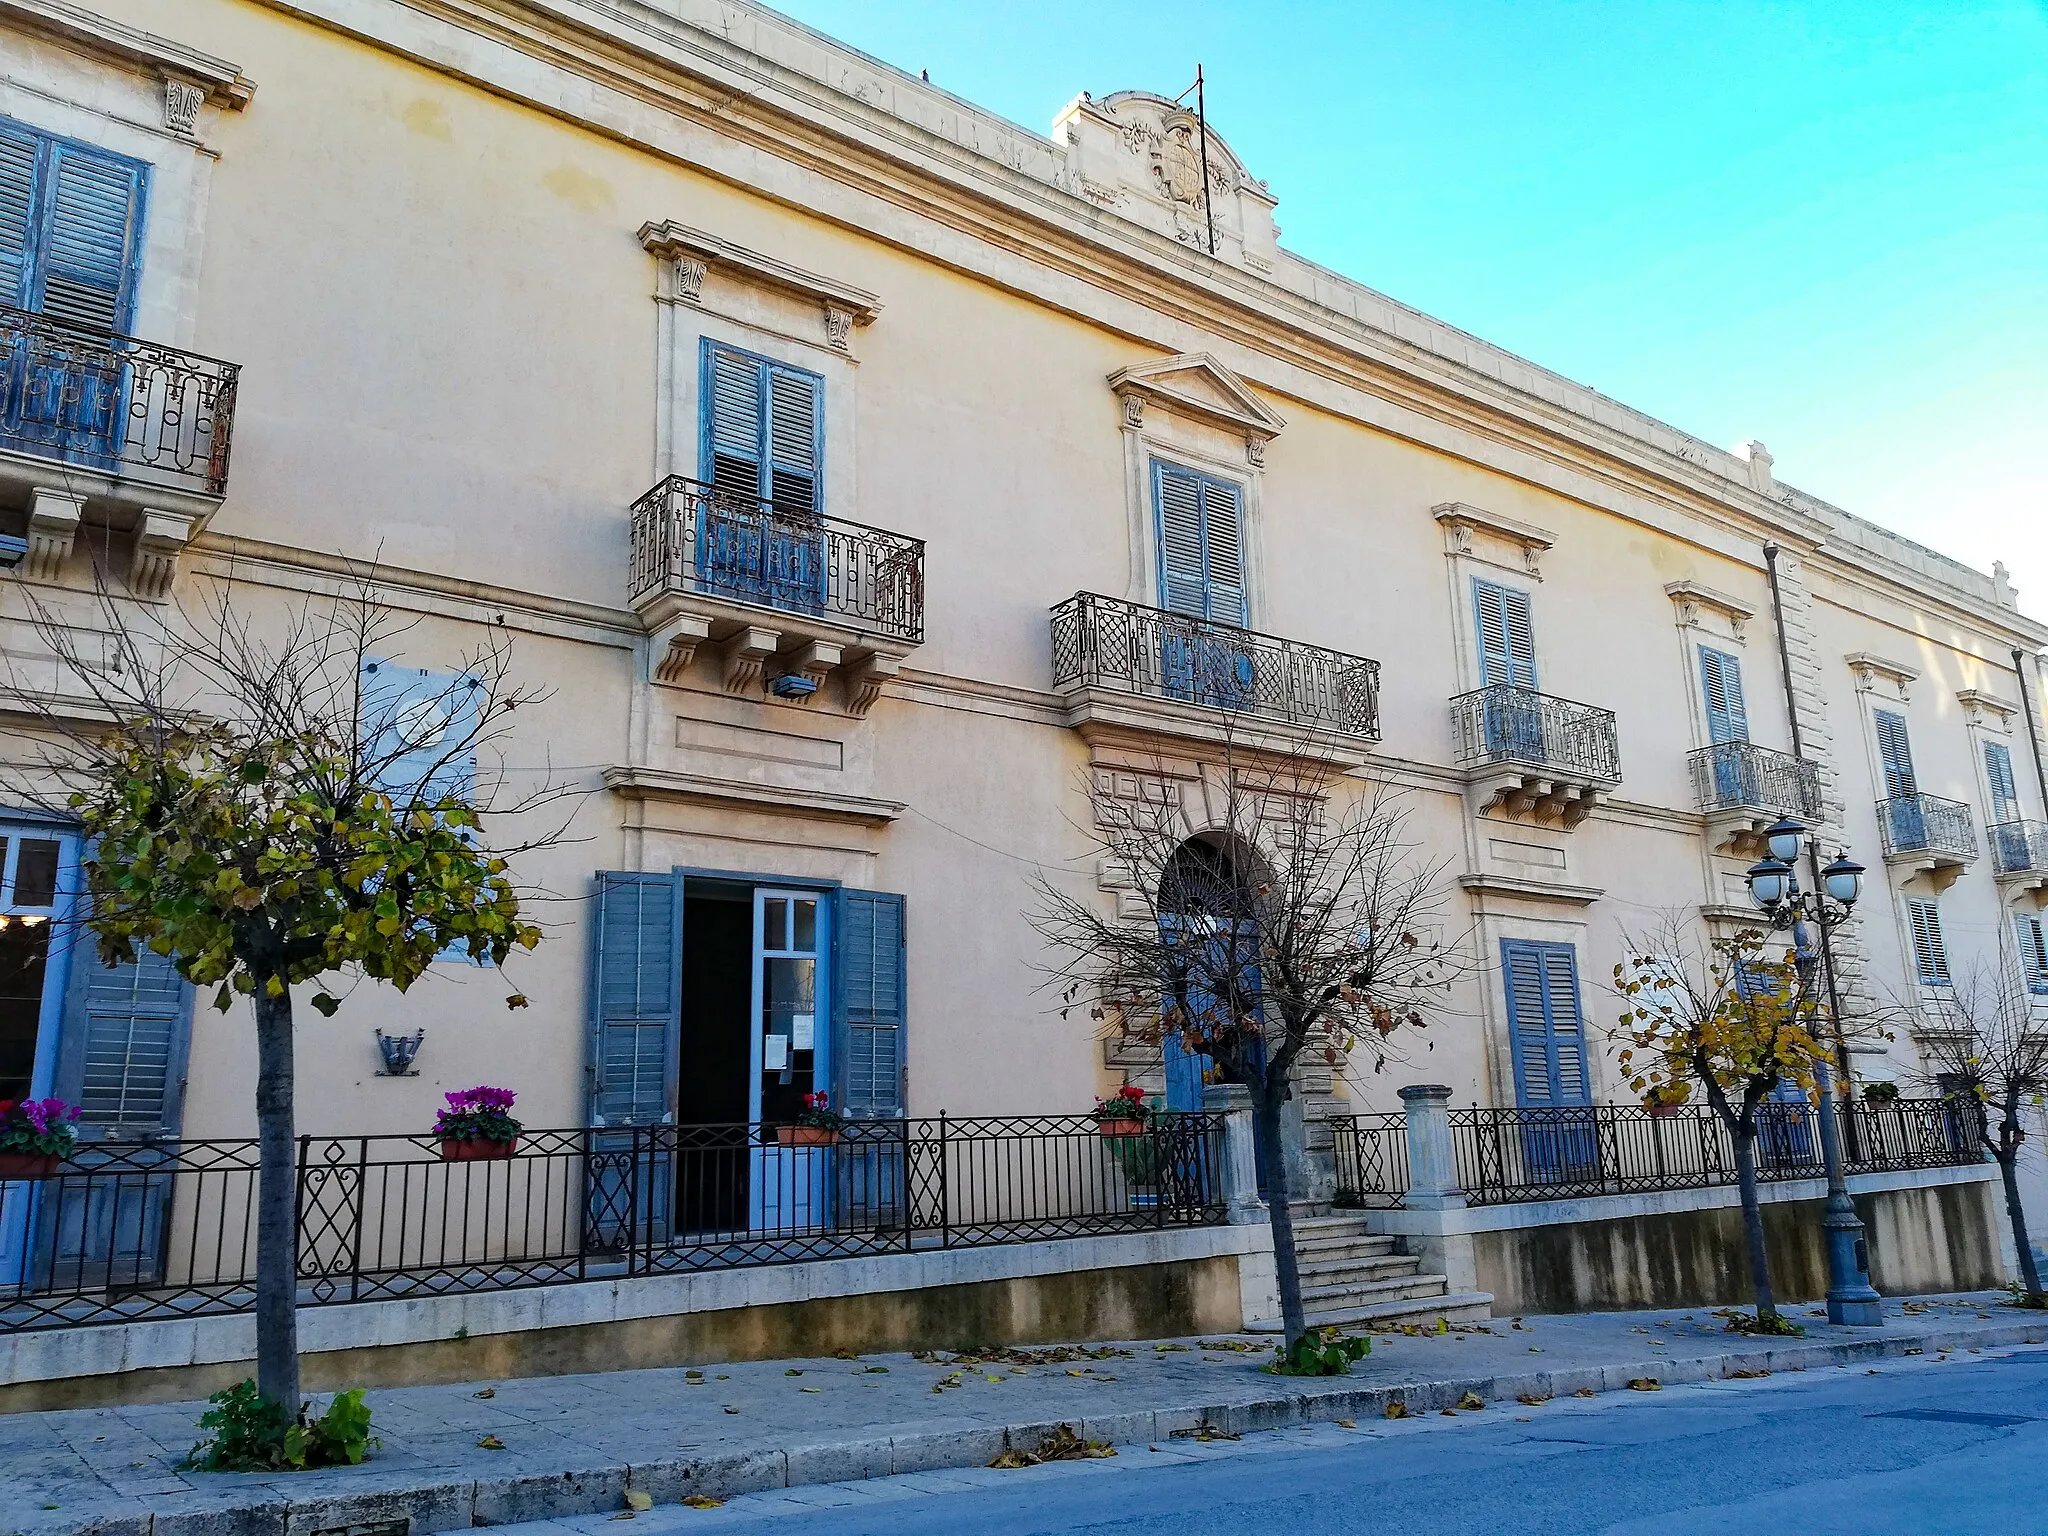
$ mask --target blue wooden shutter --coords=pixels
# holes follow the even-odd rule
[[[2020,820],[2020,810],[2010,751],[2005,742],[1985,741],[1984,754],[1992,805],[1992,819],[1995,824]]]
[[[704,462],[699,475],[717,488],[750,501],[763,497],[767,456],[764,427],[764,392],[760,359],[706,342],[704,354],[703,385]]]
[[[1951,983],[1937,904],[1927,901],[1910,901],[1908,908],[1916,968],[1919,979],[1925,985],[1947,986]]]
[[[2019,914],[2013,918],[2023,972],[2029,992],[2035,994],[2048,994],[2048,925],[2039,914]]]
[[[1201,482],[1205,559],[1207,566],[1208,617],[1224,623],[1241,626],[1248,624],[1248,593],[1245,583],[1241,494],[1237,485],[1204,476]]]
[[[181,1127],[184,1067],[188,1048],[193,990],[177,973],[173,959],[140,947],[134,964],[104,965],[91,932],[80,925],[72,935],[58,1095],[81,1106],[81,1123],[105,1139],[126,1140],[174,1137]]]
[[[680,1035],[681,879],[672,873],[602,872],[597,876],[592,1025],[589,1068],[591,1117],[594,1125],[650,1125],[671,1119]]]
[[[768,465],[767,482],[764,491],[778,513],[808,515],[822,510],[818,478],[821,457],[822,383],[818,376],[768,363],[766,372]]]
[[[1160,566],[1160,606],[1170,611],[1205,618],[1209,612],[1201,481],[1192,471],[1154,461],[1154,494]]]
[[[1714,743],[1749,741],[1739,657],[1702,645],[1699,649],[1702,681],[1710,740]]]
[[[29,308],[30,255],[33,229],[37,226],[39,138],[18,125],[0,118],[0,304],[20,308]]]
[[[64,141],[51,141],[47,147],[43,225],[30,306],[65,324],[100,332],[125,332],[130,324],[146,170],[141,164]]]
[[[1874,717],[1885,782],[1886,798],[1902,798],[1914,796],[1917,792],[1906,720],[1903,716],[1889,711],[1876,710]]]
[[[1525,1107],[1581,1106],[1591,1103],[1574,950],[1569,944],[1503,939],[1501,945],[1518,1102]]]
[[[1475,577],[1473,581],[1475,619],[1478,633],[1481,685],[1505,684],[1533,689],[1537,684],[1529,594]]]
[[[838,993],[835,1021],[839,1029],[840,1097],[843,1112],[856,1118],[895,1119],[905,1114],[907,936],[905,898],[899,894],[843,889],[838,893],[836,932]]]

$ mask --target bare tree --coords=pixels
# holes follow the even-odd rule
[[[0,707],[28,719],[34,759],[7,769],[11,793],[79,824],[85,837],[83,923],[106,964],[130,963],[142,947],[166,956],[223,1011],[245,996],[253,1005],[258,1055],[257,1327],[259,1392],[288,1418],[299,1409],[295,1277],[293,984],[322,981],[310,1003],[329,1016],[340,1006],[326,978],[354,973],[407,988],[448,951],[494,966],[541,937],[524,915],[506,861],[559,835],[485,840],[484,818],[533,811],[562,792],[545,783],[511,798],[489,760],[516,710],[537,697],[511,683],[507,638],[491,630],[442,675],[405,667],[400,654],[417,623],[378,605],[367,577],[350,597],[293,602],[260,627],[227,600],[159,613],[97,591],[105,654],[88,654],[65,616],[31,598],[35,630],[55,661],[54,674],[0,683]]]
[[[1306,1333],[1282,1141],[1282,1107],[1297,1093],[1301,1062],[1318,1056],[1338,1070],[1356,1054],[1382,1065],[1396,1029],[1420,1029],[1446,1008],[1461,963],[1434,923],[1446,897],[1445,864],[1420,858],[1400,791],[1348,778],[1307,744],[1290,742],[1283,751],[1245,749],[1227,734],[1212,763],[1196,770],[1163,761],[1085,779],[1096,860],[1122,898],[1116,911],[1041,878],[1033,921],[1057,957],[1049,969],[1064,1008],[1087,1007],[1108,1033],[1207,1057],[1219,1079],[1248,1087],[1274,1241],[1288,1358]]]
[[[1767,958],[1763,933],[1754,929],[1701,947],[1682,918],[1673,915],[1647,934],[1623,934],[1625,958],[1615,966],[1613,988],[1625,1007],[1612,1036],[1626,1043],[1617,1060],[1633,1089],[1655,1104],[1683,1104],[1697,1088],[1732,1137],[1758,1332],[1798,1332],[1777,1313],[1769,1272],[1756,1165],[1759,1107],[1787,1081],[1813,1091],[1813,1061],[1824,1049],[1813,1036],[1816,1005],[1790,961]]]
[[[1998,955],[1959,971],[1935,1009],[1937,1018],[1912,1020],[1921,1062],[1918,1075],[1927,1090],[1948,1101],[1966,1133],[1990,1153],[2000,1167],[2008,1215],[2028,1306],[2048,1306],[2032,1250],[2017,1178],[2017,1163],[2025,1137],[2021,1116],[2023,1104],[2039,1104],[2048,1092],[2048,998],[2034,989],[2040,985],[2002,932]],[[1894,1009],[1903,1016],[1911,1006],[1899,1001]]]

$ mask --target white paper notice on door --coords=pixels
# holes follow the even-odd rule
[[[789,1068],[789,1036],[772,1032],[764,1037],[764,1056],[763,1067],[765,1071],[781,1071]]]
[[[790,1045],[791,1050],[800,1051],[814,1049],[815,1017],[813,1013],[797,1013],[792,1016],[792,1033]]]

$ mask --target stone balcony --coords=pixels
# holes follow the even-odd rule
[[[1761,858],[1765,851],[1763,831],[1788,815],[1812,826],[1821,821],[1821,800],[1817,768],[1801,758],[1745,741],[1715,743],[1691,753],[1688,759],[1696,801],[1706,820],[1709,845],[1716,851],[1747,859]]]
[[[1964,803],[1918,793],[1892,796],[1877,803],[1876,810],[1885,862],[1908,877],[1925,876],[1938,889],[1947,888],[1976,857],[1978,852],[1971,809]]]
[[[725,692],[806,703],[836,681],[838,698],[848,713],[863,717],[924,635],[924,543],[919,539],[728,493],[683,477],[670,477],[633,503],[631,533],[631,601],[653,639],[651,681],[679,685],[702,656]]]
[[[2048,822],[2033,820],[2017,820],[1995,824],[1987,828],[1987,839],[1991,848],[1995,880],[2007,894],[2031,894],[2038,906],[2048,897]]]
[[[1599,797],[1620,782],[1615,716],[1609,711],[1511,685],[1496,683],[1450,700],[1456,762],[1464,769],[1474,809],[1572,830],[1591,813]]]
[[[128,585],[137,595],[156,600],[168,594],[182,551],[225,496],[239,366],[124,335],[78,330],[36,312],[0,308],[0,506],[17,517],[6,552],[31,580],[55,581],[69,558],[81,528],[89,522],[110,529],[128,550]]]

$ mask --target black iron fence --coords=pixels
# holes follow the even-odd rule
[[[510,1157],[450,1162],[432,1137],[302,1137],[299,1146],[297,1276],[303,1306],[516,1288],[598,1279],[1195,1226],[1222,1221],[1218,1116],[1161,1115],[1140,1135],[1106,1135],[1090,1116],[922,1119],[857,1122],[821,1141],[790,1128],[749,1124],[527,1130]],[[0,1183],[0,1219],[14,1223],[24,1255],[15,1274],[0,1274],[0,1332],[242,1311],[253,1306],[257,1148],[252,1140],[89,1145],[46,1180]]]
[[[0,450],[24,453],[143,484],[216,496],[225,492],[239,366],[132,337],[74,329],[39,313],[0,306]]]
[[[1379,739],[1379,666],[1376,661],[1084,591],[1054,607],[1051,614],[1052,686],[1095,688],[1187,704],[1372,740]]]
[[[1987,837],[1992,850],[1996,872],[2000,874],[2048,873],[2048,821],[2016,820],[1994,824],[1987,828]]]
[[[1492,1204],[1728,1185],[1737,1182],[1733,1140],[1721,1119],[1708,1109],[1683,1108],[1661,1113],[1632,1105],[1552,1108],[1451,1109],[1451,1135],[1458,1177],[1470,1204]],[[1839,1107],[1845,1171],[1856,1173],[1975,1164],[1983,1155],[1966,1111],[1942,1099],[1905,1100]],[[1758,1178],[1770,1181],[1824,1176],[1817,1113],[1811,1106],[1771,1102],[1759,1107]]]
[[[639,498],[631,509],[631,592],[635,602],[661,590],[705,593],[788,614],[815,616],[877,635],[921,643],[924,629],[924,544],[923,540],[731,493],[684,477],[670,477]]]
[[[1972,812],[1967,804],[1922,794],[1892,796],[1877,803],[1876,812],[1881,831],[1883,852],[1887,855],[1920,852],[1950,855],[1965,860],[1974,859],[1977,849]]]
[[[1794,756],[1748,742],[1722,742],[1695,751],[1688,756],[1696,801],[1702,811],[1744,807],[1774,810],[1813,823],[1821,818],[1821,806],[1817,769],[1813,764]]]
[[[1331,1133],[1335,1168],[1336,1197],[1334,1204],[1348,1208],[1397,1206],[1410,1185],[1406,1117],[1401,1113],[1329,1116],[1325,1121]]]
[[[1493,684],[1451,699],[1455,753],[1460,766],[1508,763],[1558,770],[1601,780],[1616,780],[1620,776],[1615,715],[1610,711],[1506,684]]]

